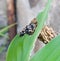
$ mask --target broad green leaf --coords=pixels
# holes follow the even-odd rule
[[[30,35],[25,35],[22,37],[21,37],[18,35],[16,35],[16,36],[12,41],[8,49],[6,61],[29,61],[30,55],[30,53],[33,47],[34,43],[38,36],[43,26],[45,21],[47,18],[50,5],[51,1],[50,3],[50,0],[48,0],[48,3],[44,11],[38,14],[37,18],[35,19],[37,19],[37,23],[38,23],[37,27],[33,35],[29,36]]]
[[[52,41],[48,43],[45,47],[40,50],[32,57],[30,61],[37,61],[38,58],[38,61],[60,61],[60,35],[57,36],[57,37],[52,40],[50,40]]]

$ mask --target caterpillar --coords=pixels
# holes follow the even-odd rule
[[[42,28],[41,32],[38,37],[39,40],[46,44],[53,38],[57,35],[56,34],[52,28],[52,27],[46,25]],[[24,34],[32,35],[34,32],[37,26],[37,23],[36,18],[34,18],[29,25],[26,26],[22,31],[21,33],[20,31],[20,36],[24,36]]]
[[[37,23],[36,18],[34,18],[29,25],[26,26],[22,31],[21,33],[20,31],[20,36],[24,36],[24,34],[32,35],[34,32],[37,26]]]

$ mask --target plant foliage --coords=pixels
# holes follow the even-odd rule
[[[0,36],[2,36],[8,39],[9,37],[5,35],[5,32],[7,32],[9,28],[14,27],[12,26],[16,25],[16,23],[12,24],[8,26],[7,26],[4,28],[0,30]],[[0,46],[0,54],[4,49],[5,47]]]
[[[35,41],[37,38],[44,24],[44,23],[48,16],[48,12],[50,7],[51,0],[48,0],[48,2],[45,9],[44,8],[43,12],[39,13],[37,17],[36,17],[38,25],[33,35],[30,35],[30,36],[26,34],[22,37],[20,37],[18,33],[16,36],[12,41],[8,49],[7,54],[6,61],[55,61],[56,59],[59,61],[60,60],[59,57],[60,53],[59,55],[60,51],[59,53],[60,48],[59,45],[60,41],[59,41],[60,38],[58,37],[60,37],[60,36],[59,36],[58,36],[49,43],[41,50],[39,50],[31,59],[30,56],[31,50],[33,49]],[[57,45],[58,48],[56,48]],[[55,56],[55,54],[56,54],[56,55]],[[59,59],[57,59],[57,58],[58,58]],[[59,39],[58,39],[58,38],[59,38]]]
[[[38,61],[60,61],[60,35],[57,36],[57,37],[51,40],[51,42],[50,42],[44,47],[40,50],[32,57],[30,61],[37,61],[38,58]]]

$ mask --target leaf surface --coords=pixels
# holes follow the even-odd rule
[[[37,19],[37,24],[38,22],[37,27],[33,35],[30,35],[30,36],[26,34],[22,37],[21,37],[18,35],[16,35],[16,36],[12,41],[8,49],[6,61],[29,61],[30,59],[30,55],[31,51],[33,48],[34,43],[38,36],[44,24],[44,23],[48,16],[49,6],[50,8],[50,2],[51,4],[50,0],[48,0],[48,5],[47,3],[46,7],[43,12],[39,13],[36,19]]]
[[[60,61],[60,35],[57,36],[57,37],[52,40],[50,41],[52,42],[50,42],[44,47],[40,50],[32,57],[30,61],[37,61],[38,58],[38,61]]]

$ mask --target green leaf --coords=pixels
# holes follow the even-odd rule
[[[7,26],[4,28],[0,30],[0,34],[5,33],[7,30],[8,32],[8,29],[12,27],[18,23],[13,23],[15,24],[12,24],[8,26]]]
[[[26,34],[22,37],[21,37],[18,35],[16,35],[16,36],[12,41],[8,49],[6,60],[7,61],[29,61],[31,51],[33,47],[34,43],[38,36],[43,26],[45,21],[47,18],[50,5],[51,1],[50,3],[50,0],[49,1],[44,11],[38,14],[37,19],[36,17],[38,25],[33,35],[30,36]]]
[[[0,36],[2,36],[8,39],[9,39],[9,37],[3,34],[8,31],[8,29],[12,27],[18,23],[13,23],[15,24],[12,24],[8,26],[7,26],[4,28],[0,30]]]
[[[9,39],[9,37],[2,33],[0,33],[0,36],[4,37],[8,39]]]
[[[40,50],[32,57],[30,61],[37,61],[38,58],[38,61],[60,61],[60,35],[57,36],[57,37],[52,40],[50,40],[52,41],[48,43],[45,47]]]

